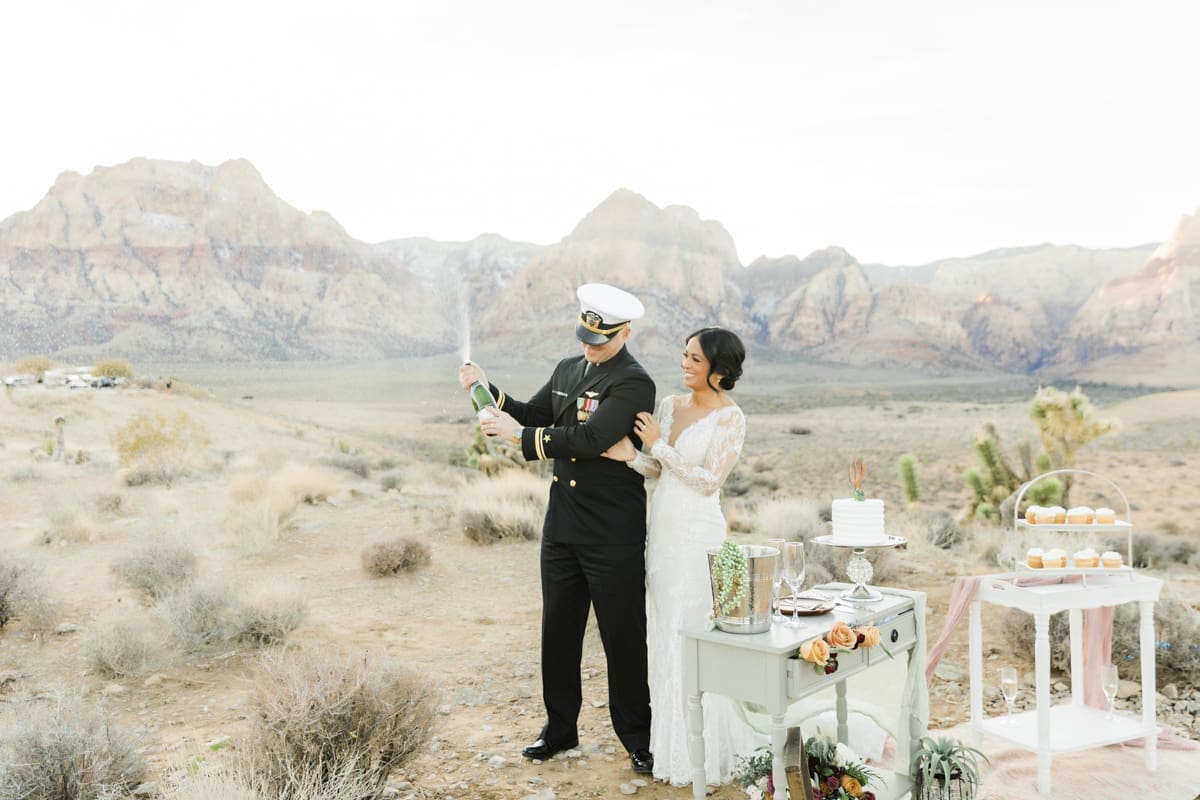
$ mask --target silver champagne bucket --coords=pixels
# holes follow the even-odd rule
[[[780,556],[779,550],[772,547],[749,545],[738,545],[747,563],[748,581],[746,593],[739,605],[728,613],[715,618],[716,628],[731,633],[751,634],[769,631],[771,624],[772,579],[775,562]],[[718,591],[713,580],[713,562],[719,549],[708,550],[711,595],[715,598]]]

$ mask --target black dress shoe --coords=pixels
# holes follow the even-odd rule
[[[544,739],[540,738],[532,744],[526,747],[522,751],[522,755],[526,758],[536,760],[547,760],[553,757],[557,753],[561,751],[570,749],[578,746],[578,740],[556,744],[548,744]]]
[[[652,753],[646,749],[640,749],[633,751],[630,755],[632,768],[636,773],[647,774],[652,773],[654,764],[654,758]]]

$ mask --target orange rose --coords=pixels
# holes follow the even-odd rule
[[[839,648],[850,649],[854,647],[857,641],[857,635],[844,621],[836,621],[826,637],[830,647]]]
[[[856,798],[861,796],[863,792],[862,786],[858,780],[848,774],[844,774],[841,779],[841,786],[844,791],[851,796]]]
[[[818,638],[804,642],[800,648],[800,654],[803,659],[810,662],[824,667],[828,661],[830,652],[829,647],[824,640]]]
[[[865,648],[869,648],[877,646],[880,642],[881,635],[877,627],[873,625],[867,625],[861,627],[856,630],[856,634],[861,635],[863,639],[860,645]]]

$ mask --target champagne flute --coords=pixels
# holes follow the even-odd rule
[[[793,598],[798,595],[806,574],[804,545],[803,541],[786,541],[784,547],[784,558],[783,577],[791,590]],[[794,607],[792,617],[787,626],[795,629],[804,628]]]
[[[766,540],[768,546],[778,549],[778,554],[774,562],[772,577],[773,605],[772,623],[781,623],[785,622],[780,606],[781,590],[784,581],[783,572],[784,548],[785,540],[781,538],[770,538]]]
[[[1102,668],[1102,690],[1106,698],[1108,704],[1107,719],[1112,721],[1114,714],[1114,702],[1119,686],[1119,678],[1116,664],[1109,663]]]
[[[1009,668],[1008,667],[1000,669],[1000,687],[1007,706],[1007,724],[1010,725],[1014,724],[1013,715],[1013,708],[1018,689],[1017,672],[1015,668]]]

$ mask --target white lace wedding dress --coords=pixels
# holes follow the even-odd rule
[[[678,433],[673,446],[669,445],[676,403],[687,404],[692,398],[669,396],[661,400],[655,413],[662,434],[648,456],[639,453],[631,466],[651,478],[658,478],[650,505],[646,552],[649,679],[652,711],[651,748],[655,761],[653,776],[677,786],[691,785],[693,774],[687,747],[686,701],[682,685],[681,627],[704,625],[712,604],[706,551],[719,547],[726,537],[726,523],[721,510],[718,491],[740,456],[745,434],[745,416],[735,404],[713,410]],[[727,783],[740,755],[748,755],[769,740],[745,724],[731,700],[721,695],[705,694],[703,701],[706,784]]]

